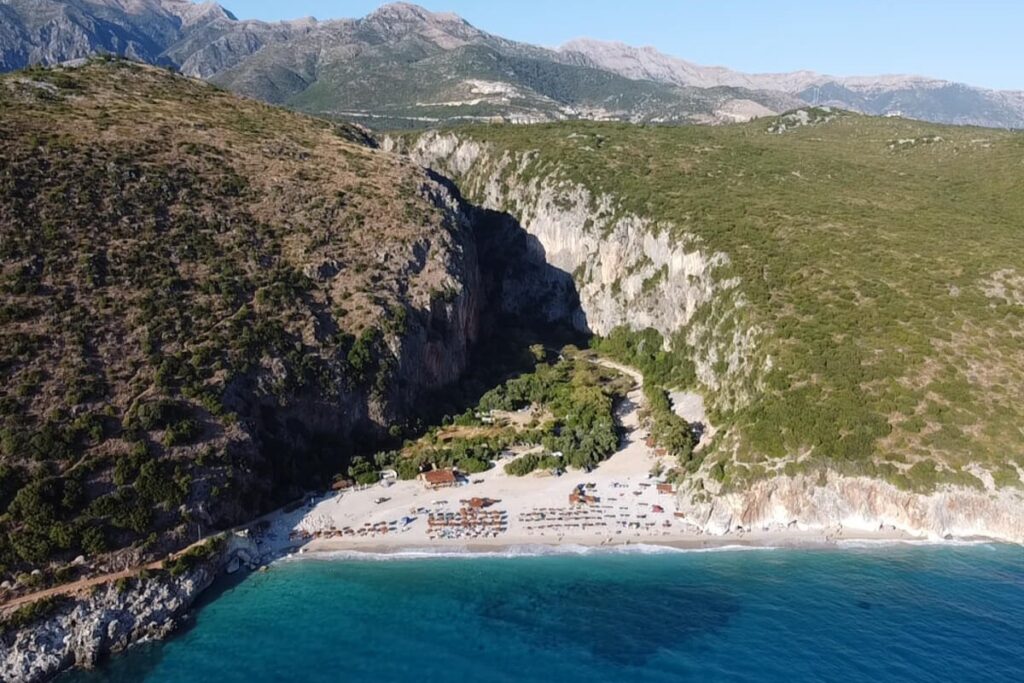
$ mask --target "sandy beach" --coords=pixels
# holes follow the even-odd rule
[[[729,546],[804,547],[833,545],[845,541],[904,541],[916,539],[898,530],[801,529],[794,526],[736,531],[723,535],[705,534],[698,525],[677,513],[676,496],[649,474],[660,459],[666,469],[672,465],[670,458],[660,458],[645,442],[647,434],[638,419],[642,400],[641,376],[632,369],[606,361],[600,361],[632,376],[638,384],[618,407],[618,418],[628,432],[620,449],[592,472],[571,471],[560,476],[536,474],[519,477],[507,475],[503,466],[513,458],[502,459],[491,470],[467,477],[460,485],[434,490],[420,480],[384,482],[361,490],[351,490],[310,499],[302,508],[269,516],[258,539],[264,559],[295,553],[352,551],[372,553],[407,552],[500,552],[512,547],[657,545],[694,549]],[[588,502],[569,502],[575,491]],[[474,498],[488,502],[484,507],[471,507]]]

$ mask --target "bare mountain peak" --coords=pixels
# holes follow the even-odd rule
[[[435,23],[454,23],[468,25],[461,17],[453,13],[438,13],[432,12],[416,4],[403,2],[394,2],[383,5],[367,16],[366,20]]]
[[[571,51],[578,52],[596,51],[600,50],[624,52],[636,52],[659,53],[656,47],[650,45],[636,46],[630,45],[622,41],[612,40],[603,40],[586,37],[580,37],[567,41],[557,49],[562,52],[567,52]]]
[[[663,53],[652,46],[635,47],[618,41],[604,41],[587,38],[582,38],[570,41],[559,48],[562,53],[574,53],[583,56],[600,68],[607,69],[629,78],[659,81],[681,86],[706,87],[725,85],[736,87],[752,87],[745,75],[719,67],[704,67]]]
[[[784,73],[745,73],[718,66],[705,66],[662,53],[656,48],[579,37],[554,50],[508,40],[478,29],[453,13],[435,13],[413,3],[388,3],[361,19],[301,19],[279,22],[237,19],[216,2],[188,0],[0,0],[0,72],[35,64],[61,63],[101,52],[123,55],[151,63],[177,66],[182,72],[264,99],[314,111],[374,118],[401,105],[408,108],[416,124],[458,117],[508,116],[512,120],[540,120],[546,117],[583,117],[670,121],[732,120],[808,104],[833,106],[871,114],[896,115],[947,123],[1024,128],[1024,93],[995,91],[915,76],[832,77],[811,71]]]
[[[386,40],[401,40],[408,37],[414,37],[428,41],[445,50],[454,49],[487,36],[454,13],[435,13],[412,3],[397,2],[384,5],[357,22],[361,26],[373,30]]]
[[[234,14],[215,2],[206,2],[196,3],[191,0],[159,0],[160,5],[167,11],[183,20],[186,25],[209,20],[222,19],[238,21]]]
[[[948,81],[913,75],[891,74],[887,75],[838,77],[807,70],[781,73],[745,73],[718,66],[700,65],[662,52],[651,46],[633,46],[617,41],[605,41],[586,38],[581,38],[567,42],[559,48],[560,52],[581,54],[598,66],[632,78],[640,78],[686,86],[707,87],[724,86],[774,90],[795,93],[814,87],[832,83],[859,90],[884,89],[916,87],[935,87],[950,85]]]

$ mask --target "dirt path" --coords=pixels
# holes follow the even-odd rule
[[[145,565],[141,565],[117,572],[105,574],[42,590],[13,599],[0,605],[0,612],[10,612],[24,605],[50,597],[77,594],[91,587],[108,583],[124,578],[133,577],[145,569],[154,570],[162,568],[165,561],[159,560]]]
[[[616,370],[631,377],[637,383],[637,389],[643,390],[644,381],[642,373],[634,368],[622,364],[603,357],[598,356],[597,358],[587,358],[587,361],[612,369]]]
[[[130,578],[145,570],[156,570],[163,569],[167,561],[175,559],[192,549],[225,532],[218,533],[202,538],[162,559],[148,563],[134,566],[120,571],[107,573],[48,588],[28,594],[0,603],[0,614],[8,613],[24,605],[43,599],[55,596],[68,595],[74,595],[94,586],[106,584],[124,578]]]

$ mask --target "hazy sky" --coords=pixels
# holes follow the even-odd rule
[[[702,64],[717,64],[748,72],[786,71],[809,69],[836,75],[865,75],[887,73],[910,73],[950,79],[993,88],[1024,89],[1024,0],[731,0],[630,0],[622,3],[605,0],[423,0],[417,3],[434,11],[454,11],[479,28],[510,38],[553,47],[580,35],[647,46]],[[321,19],[362,16],[384,3],[376,0],[221,0],[237,17],[271,20],[313,16]]]

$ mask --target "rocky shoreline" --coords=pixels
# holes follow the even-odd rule
[[[650,542],[683,549],[703,549],[734,546],[811,548],[832,547],[839,541],[876,540],[880,542],[990,540],[1024,545],[1024,499],[1015,491],[986,492],[949,488],[927,495],[904,492],[882,481],[831,475],[825,484],[811,477],[781,477],[756,483],[744,492],[724,493],[696,503],[687,489],[679,492],[679,505],[699,531],[689,540]],[[33,683],[49,680],[73,667],[91,668],[106,658],[141,643],[166,638],[182,626],[199,596],[227,569],[260,561],[261,552],[249,537],[233,534],[214,557],[176,576],[168,572],[98,585],[58,604],[49,614],[0,635],[0,680]],[[310,547],[312,551],[397,552],[403,548],[321,543]],[[478,551],[506,550],[515,544],[499,541],[479,545]],[[566,537],[552,546],[598,545]],[[452,544],[437,544],[439,552],[452,551]]]
[[[52,602],[52,609],[30,622],[0,633],[0,680],[33,683],[49,680],[72,668],[91,668],[108,657],[138,644],[164,638],[179,629],[188,617],[196,600],[230,564],[237,562],[250,563],[259,557],[256,547],[246,537],[232,536],[214,556],[176,575],[172,572],[162,571],[129,579],[123,579],[84,589],[80,593]]]

